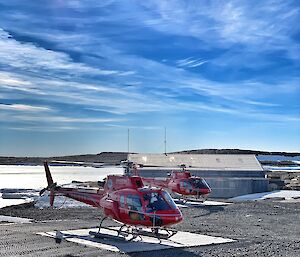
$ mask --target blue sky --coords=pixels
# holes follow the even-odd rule
[[[207,148],[234,148],[283,151],[300,151],[300,1],[275,0],[265,1],[105,1],[73,0],[32,1],[0,0],[0,155],[21,156],[45,156],[127,150],[127,129],[130,128],[130,150],[137,152],[164,152],[164,127],[167,127],[167,151]]]

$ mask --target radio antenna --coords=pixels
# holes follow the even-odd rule
[[[128,135],[127,140],[127,147],[128,145],[127,150],[128,154],[129,154],[130,148],[130,130],[128,127],[128,133],[127,137]]]
[[[167,131],[165,126],[164,131],[164,149],[165,147],[164,152],[166,156],[167,154]]]

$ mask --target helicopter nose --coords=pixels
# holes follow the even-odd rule
[[[160,216],[154,216],[156,217],[151,217],[150,219],[153,225],[156,226],[162,226],[163,222]]]
[[[194,193],[199,194],[209,194],[211,192],[210,188],[195,188],[193,191]]]
[[[203,194],[208,194],[212,191],[208,188],[202,188],[204,189],[200,189],[200,192]]]
[[[152,220],[151,218],[152,223],[156,226],[164,226],[169,225],[176,224],[182,221],[183,219],[182,212],[181,214],[180,210],[175,210],[177,211],[169,211],[165,213],[161,213],[156,216],[155,215],[155,221],[153,216]]]

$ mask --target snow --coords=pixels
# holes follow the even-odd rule
[[[7,216],[0,215],[0,222],[18,223],[30,223],[34,220],[30,219],[17,217]]]
[[[92,208],[92,207],[88,205],[72,199],[68,198],[64,196],[56,196],[55,199],[53,207],[56,208],[76,208],[85,207]],[[35,207],[40,208],[38,209],[49,208],[50,206],[49,199],[49,195],[47,194],[46,194],[41,197],[38,197],[36,200]]]
[[[34,201],[33,199],[29,197],[19,198],[20,197],[16,198],[12,198],[4,199],[3,200],[2,195],[0,192],[0,209],[5,207],[17,205],[23,204],[30,203]]]
[[[44,168],[43,166],[35,166],[13,165],[0,165],[0,188],[10,188],[41,189],[46,186],[46,178]],[[75,180],[78,181],[99,181],[104,179],[107,175],[112,174],[123,174],[123,168],[114,166],[108,166],[101,168],[86,167],[70,166],[49,166],[53,177],[53,180],[59,184],[65,184]]]
[[[182,208],[186,208],[195,206],[197,207],[214,206],[224,206],[232,204],[232,203],[223,202],[217,201],[207,200],[203,202],[191,201],[187,201],[187,202],[183,204],[181,203],[183,202],[178,199],[174,199],[175,202],[178,207]]]
[[[46,178],[43,166],[8,165],[0,165],[0,208],[27,203],[35,201],[36,202],[35,206],[39,208],[45,208],[49,207],[49,197],[46,195],[42,197],[39,197],[39,191],[46,186]],[[70,183],[72,181],[99,181],[104,179],[108,174],[123,174],[123,167],[107,166],[101,168],[70,166],[49,166],[54,180],[60,184]],[[60,196],[55,197],[54,208],[71,208],[88,206],[84,204],[71,199],[65,199],[65,197]]]
[[[2,195],[0,192],[0,209],[5,207],[22,204],[26,203],[35,202],[35,207],[42,209],[45,208],[49,208],[50,206],[49,199],[49,195],[47,191],[43,196],[39,196],[39,191],[37,190],[12,189],[1,189]],[[91,207],[85,204],[63,196],[56,196],[54,203],[54,208],[72,208],[87,207]]]
[[[291,156],[275,155],[258,155],[257,158],[259,161],[300,161],[300,156]]]
[[[300,166],[270,166],[266,165],[262,167],[265,169],[263,170],[272,171],[277,171],[294,172],[300,172]]]
[[[300,191],[286,190],[276,190],[278,191],[265,192],[261,193],[249,194],[236,197],[228,199],[230,200],[228,201],[252,201],[269,199],[276,198],[282,198],[286,200],[294,199],[296,198],[300,198]]]

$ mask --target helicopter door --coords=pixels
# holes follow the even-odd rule
[[[181,180],[180,185],[181,190],[186,192],[187,193],[191,191],[192,191],[192,185],[187,181],[182,181]]]
[[[127,211],[128,217],[128,219],[132,221],[144,220],[143,210],[142,205],[141,199],[140,199],[139,195],[127,195],[126,200],[128,212]]]

